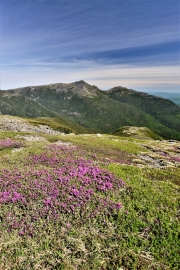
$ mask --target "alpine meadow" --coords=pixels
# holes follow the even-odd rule
[[[4,0],[0,0],[0,270],[180,270],[180,264],[180,28],[180,0],[174,0]]]

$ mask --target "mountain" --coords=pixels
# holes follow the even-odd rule
[[[110,98],[120,102],[124,104],[132,105],[132,106],[136,107],[136,109],[141,111],[147,115],[149,119],[147,124],[144,126],[146,126],[157,132],[157,128],[156,125],[158,125],[158,128],[162,129],[162,133],[160,134],[163,134],[163,127],[159,126],[156,121],[157,121],[165,126],[177,131],[180,132],[180,107],[175,104],[171,101],[167,99],[161,98],[157,96],[146,94],[148,93],[139,92],[122,87],[116,87],[106,91],[106,93]],[[165,135],[166,131],[164,131]]]
[[[180,106],[180,93],[174,92],[153,92],[153,96],[154,95],[164,98],[168,99],[172,101],[178,105]]]
[[[122,87],[116,87],[106,91],[100,90],[98,87],[90,85],[83,81],[66,84],[62,83],[38,86],[31,86],[3,91],[2,89],[0,92],[0,112],[3,114],[7,114],[33,118],[42,117],[49,117],[53,118],[62,117],[74,122],[81,126],[92,129],[96,132],[110,133],[124,126],[133,126],[146,127],[163,137],[168,138],[180,139],[180,107],[171,101],[167,99],[162,98]]]

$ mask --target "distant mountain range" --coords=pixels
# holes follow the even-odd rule
[[[106,91],[100,90],[98,87],[90,85],[83,81],[80,81],[67,84],[61,83],[38,86],[31,86],[9,90],[0,90],[0,110],[1,114],[15,115],[17,116],[33,118],[42,117],[49,117],[66,119],[86,128],[90,129],[96,132],[107,133],[112,133],[124,126],[136,126],[149,128],[154,132],[166,138],[180,139],[180,107],[171,101],[166,99],[129,89],[119,86]]]
[[[168,99],[172,101],[178,105],[180,106],[180,90],[179,93],[175,92],[157,92],[149,93],[163,98],[164,98]]]

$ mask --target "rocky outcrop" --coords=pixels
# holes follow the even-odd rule
[[[10,116],[1,116],[0,119],[0,130],[5,130],[3,131],[9,130],[17,132],[31,132],[47,134],[54,135],[62,134],[62,132],[56,131],[51,128],[47,125],[44,125],[34,126],[30,124],[25,120],[18,118]]]

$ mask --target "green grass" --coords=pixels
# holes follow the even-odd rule
[[[144,127],[137,127],[129,126],[125,126],[113,132],[113,135],[124,137],[133,137],[141,139],[147,139],[162,140],[162,137],[159,136],[149,129]]]
[[[81,134],[76,136],[70,135],[62,136],[60,135],[59,137],[55,136],[44,136],[49,140],[57,140],[57,138],[61,139],[62,141],[67,142],[69,141],[77,145],[83,145],[84,147],[95,148],[96,150],[100,149],[104,151],[112,149],[116,149],[117,151],[124,152],[130,155],[139,153],[140,151],[142,152],[146,152],[146,149],[138,144],[139,141],[133,138],[129,138],[127,139],[123,137],[118,137],[110,135],[103,135],[99,134],[89,135],[91,134],[85,135],[81,135]]]
[[[66,135],[57,135],[59,136],[41,135],[48,140],[36,142],[25,142],[25,146],[21,151],[13,153],[10,149],[0,151],[0,174],[2,169],[19,170],[29,170],[28,166],[24,168],[24,161],[29,159],[33,154],[40,155],[47,146],[59,141],[72,143],[83,151],[83,158],[90,159],[98,166],[107,169],[126,182],[125,188],[109,192],[107,196],[110,200],[122,202],[122,207],[119,212],[115,212],[108,216],[103,215],[93,219],[85,220],[81,216],[75,217],[69,214],[62,214],[57,221],[48,219],[44,227],[44,221],[39,219],[36,232],[33,236],[19,236],[16,231],[8,232],[6,228],[1,226],[4,213],[12,210],[11,204],[5,206],[0,214],[0,269],[7,270],[49,269],[96,270],[144,269],[166,270],[179,269],[180,262],[178,250],[179,246],[178,204],[179,196],[179,184],[180,166],[168,169],[140,168],[134,166],[133,159],[140,152],[147,152],[148,150],[142,147],[143,140],[105,135],[100,136],[92,135]],[[13,138],[18,134],[13,132],[0,132],[0,139]],[[17,216],[19,208],[12,209]],[[152,140],[151,145],[156,142]]]
[[[54,121],[52,120],[50,120],[46,118],[39,119],[37,118],[38,119],[33,119],[29,120],[28,118],[28,121],[29,123],[34,125],[36,126],[43,125],[47,125],[53,129],[57,131],[63,132],[64,133],[68,133],[66,134],[74,132],[73,130],[68,127],[61,125],[60,125]]]
[[[179,231],[177,211],[178,207],[179,192],[179,188],[169,182],[161,182],[157,181],[159,171],[157,169],[152,176],[150,175],[149,180],[145,171],[136,167],[122,166],[111,164],[109,167],[110,171],[116,174],[124,179],[130,188],[124,196],[122,201],[125,208],[128,209],[128,214],[126,220],[122,219],[121,229],[126,235],[126,245],[127,251],[133,249],[136,245],[136,255],[146,253],[156,258],[163,265],[168,265],[167,261],[171,262],[169,265],[171,269],[178,269],[179,262],[178,251],[178,239]]]
[[[50,118],[48,117],[42,117],[40,118],[33,118],[29,119],[29,117],[27,120],[29,123],[37,126],[42,125],[47,125],[53,129],[57,131],[59,131],[67,134],[72,133],[77,133],[75,134],[82,133],[89,133],[93,132],[89,129],[87,128],[85,128],[73,122],[63,118],[59,117]]]
[[[0,139],[11,138],[15,138],[17,136],[17,132],[9,131],[2,131],[4,132],[0,131]],[[20,133],[23,134],[25,133]]]
[[[171,182],[179,186],[180,186],[180,168],[178,167],[176,168],[168,168],[168,170],[164,170],[154,169],[149,168],[144,170],[144,173],[147,178],[153,181],[154,180],[158,181]]]

